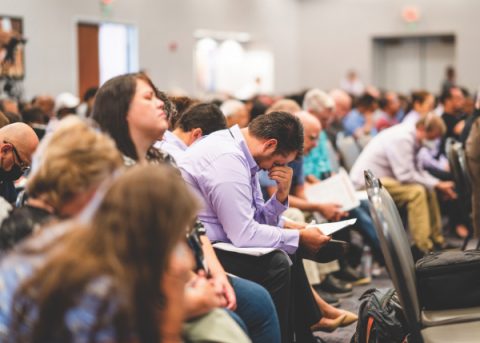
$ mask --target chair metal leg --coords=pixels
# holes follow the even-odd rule
[[[465,250],[472,236],[472,235],[470,232],[465,238],[461,248],[461,250]],[[477,248],[478,250],[478,245]],[[480,244],[480,241],[479,242]]]

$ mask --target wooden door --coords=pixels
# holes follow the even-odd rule
[[[77,26],[77,38],[78,47],[77,45],[78,57],[78,88],[79,96],[82,97],[87,89],[91,87],[99,87],[99,27],[95,24],[91,24],[79,23]]]

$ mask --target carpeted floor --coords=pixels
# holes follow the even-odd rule
[[[368,285],[354,287],[353,294],[351,297],[345,298],[342,299],[339,308],[351,311],[358,314],[359,303],[358,298],[367,290],[371,288],[388,288],[393,286],[385,270],[383,269],[381,274],[378,278],[373,278],[372,283]],[[330,343],[349,343],[355,331],[356,327],[356,323],[347,327],[338,329],[332,333],[317,332],[316,334],[327,342]]]

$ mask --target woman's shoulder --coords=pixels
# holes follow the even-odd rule
[[[68,311],[65,316],[65,325],[75,338],[75,341],[87,341],[93,334],[96,342],[109,342],[114,340],[116,336],[115,322],[121,312],[126,310],[125,297],[118,282],[112,277],[104,275],[94,279],[87,284],[79,298],[77,304]]]
[[[53,218],[52,214],[45,210],[40,208],[29,206],[28,205],[20,208],[15,208],[2,222],[0,228],[0,250],[6,250],[11,248],[32,233],[39,227]]]

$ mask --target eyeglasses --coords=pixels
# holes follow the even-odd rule
[[[318,139],[318,135],[308,135],[307,137],[312,141],[317,141]]]
[[[3,142],[9,144],[12,146],[12,150],[15,157],[18,162],[18,166],[19,166],[22,173],[29,169],[30,168],[29,163],[26,162],[21,159],[19,154],[17,150],[13,144],[9,142],[5,141]]]

